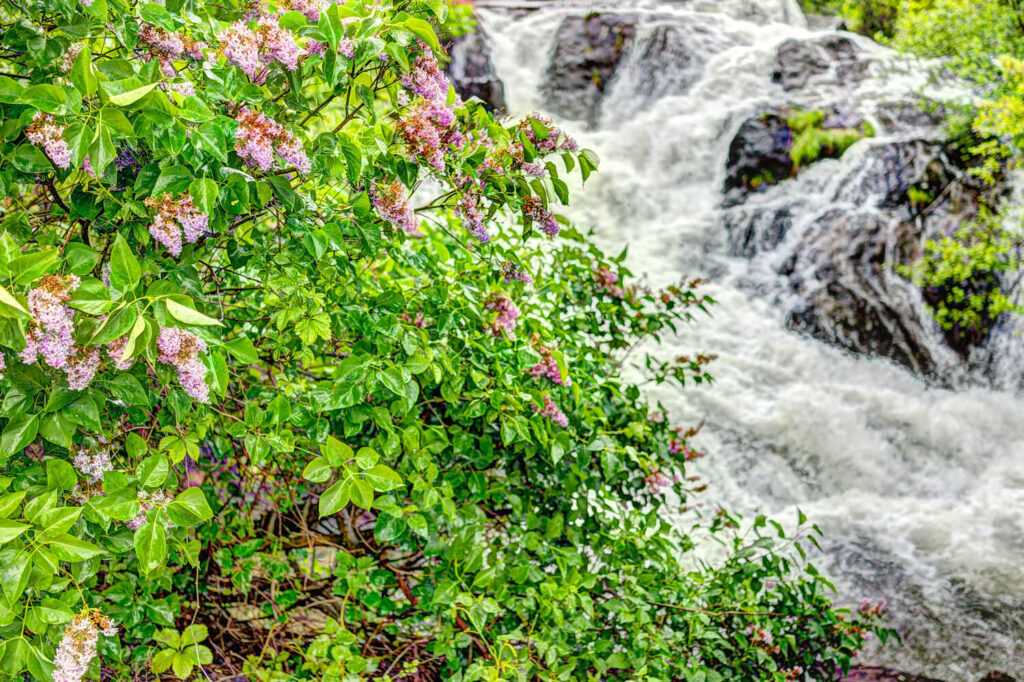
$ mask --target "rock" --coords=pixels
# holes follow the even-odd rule
[[[890,258],[895,254],[897,262],[906,261],[916,249],[917,237],[912,225],[904,223],[892,227],[882,215],[873,212],[851,213],[840,210],[831,210],[819,218],[809,237],[780,269],[804,302],[787,316],[787,326],[839,347],[861,353],[886,357],[921,374],[932,375],[937,364],[929,347],[927,330],[932,322],[921,318],[918,307],[914,307],[914,287],[893,273]]]
[[[793,165],[789,152],[793,141],[793,134],[785,120],[777,113],[766,113],[744,120],[730,145],[726,165],[726,175],[724,187],[725,197],[723,204],[729,206],[741,203],[749,193],[763,191],[773,184],[791,176]]]
[[[930,678],[908,674],[885,668],[871,666],[869,667],[859,667],[852,669],[847,677],[841,678],[840,682],[943,682]]]
[[[787,205],[779,208],[759,208],[748,210],[741,208],[727,212],[722,216],[729,235],[729,254],[751,258],[759,252],[775,250],[791,229],[796,206]]]
[[[592,125],[597,122],[602,96],[634,37],[637,19],[634,15],[604,13],[596,13],[581,17],[567,17],[557,30],[555,51],[548,68],[545,86],[545,99],[552,112],[563,117],[585,120]]]
[[[460,36],[453,41],[448,49],[451,60],[446,70],[457,91],[463,99],[477,97],[482,100],[490,111],[495,112],[505,109],[506,104],[504,86],[495,71],[491,58],[491,47],[486,35],[479,29],[468,34]]]
[[[1017,682],[1016,679],[1004,673],[996,671],[992,671],[978,682]]]
[[[785,41],[779,46],[771,79],[782,86],[785,91],[801,90],[814,78],[817,82],[819,76],[824,80],[843,86],[857,85],[867,74],[868,62],[859,59],[860,50],[850,38],[837,35],[829,35],[822,38],[807,40],[790,39]]]

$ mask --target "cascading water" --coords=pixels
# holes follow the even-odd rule
[[[1013,329],[1001,325],[971,359],[990,369],[984,381],[947,346],[912,287],[883,266],[866,282],[842,273],[875,257],[890,262],[898,220],[880,207],[892,189],[891,158],[912,153],[938,136],[938,127],[906,106],[926,81],[918,68],[903,68],[894,54],[862,38],[845,36],[839,62],[788,91],[771,77],[782,43],[838,37],[829,31],[810,31],[794,2],[787,0],[709,0],[549,4],[529,13],[481,9],[510,114],[546,111],[602,157],[601,171],[577,195],[570,216],[613,250],[630,245],[629,267],[658,284],[698,275],[714,278],[707,291],[718,301],[710,318],[701,320],[663,348],[666,357],[700,351],[718,353],[712,387],[653,392],[682,424],[709,421],[698,442],[710,455],[690,470],[711,482],[703,502],[793,519],[799,506],[826,534],[824,557],[844,600],[885,597],[905,643],[865,652],[865,660],[957,682],[973,681],[990,668],[1024,675],[1024,399],[1019,392],[1021,339]],[[819,161],[793,178],[724,209],[723,179],[730,144],[742,122],[772,107],[840,105],[871,121],[877,135],[857,143],[839,159]],[[871,298],[885,339],[897,338],[886,354],[905,364],[840,349],[794,330],[816,304],[818,337],[835,336],[820,297],[829,273],[834,273],[848,296]],[[585,16],[597,11],[620,16],[596,27],[605,53],[617,59],[613,74],[601,72],[600,56],[576,66],[591,70],[603,93],[551,89],[566,31],[587,30]],[[851,231],[867,222],[878,232],[857,238]],[[916,363],[932,377],[927,381],[906,367]]]

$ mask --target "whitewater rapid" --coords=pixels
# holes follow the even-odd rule
[[[758,511],[791,521],[801,508],[825,532],[824,555],[816,560],[835,577],[842,601],[885,598],[906,646],[870,647],[863,659],[957,682],[973,682],[990,668],[1024,676],[1024,396],[969,378],[956,380],[952,389],[936,388],[887,360],[852,355],[786,328],[786,285],[774,269],[781,254],[752,259],[730,256],[721,208],[725,158],[739,123],[766,105],[787,100],[769,74],[780,42],[814,36],[791,0],[711,0],[700,2],[571,3],[516,16],[484,9],[482,17],[512,116],[547,109],[542,85],[562,18],[599,10],[627,11],[638,16],[636,46],[661,25],[676,25],[695,35],[708,56],[696,81],[683,93],[669,82],[653,97],[642,94],[652,71],[632,50],[605,94],[598,125],[588,130],[581,121],[557,121],[601,156],[601,171],[579,192],[567,214],[615,252],[629,244],[628,266],[658,285],[697,275],[713,278],[705,292],[718,301],[710,314],[655,351],[667,358],[701,351],[717,354],[711,387],[652,390],[681,425],[708,421],[697,441],[710,455],[689,469],[711,483],[703,501],[747,514]],[[808,200],[802,219],[808,230],[860,154],[887,138],[882,127],[876,139],[858,143],[842,159],[824,161],[755,200],[755,208],[801,192]],[[913,92],[924,81],[912,69],[872,67],[870,77],[849,95],[865,102]],[[892,53],[857,37],[858,43],[880,65],[894,62]],[[671,77],[673,63],[659,70]],[[1012,336],[1006,348],[1024,341]]]

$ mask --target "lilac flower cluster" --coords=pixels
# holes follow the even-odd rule
[[[63,139],[62,135],[67,126],[57,124],[53,116],[40,111],[33,116],[32,122],[26,130],[26,138],[33,144],[43,149],[46,154],[57,167],[64,169],[70,168],[71,152],[68,142]]]
[[[177,34],[148,23],[143,23],[138,34],[139,42],[147,48],[147,54],[142,55],[143,61],[157,60],[160,66],[161,71],[165,76],[172,77],[176,75],[173,62],[183,57],[187,57],[196,61],[202,61],[205,57],[203,51],[207,46],[203,43]]]
[[[307,56],[323,56],[327,50],[328,44],[310,38],[305,45],[305,49]],[[348,59],[355,59],[355,44],[350,38],[342,37],[339,42],[337,53]],[[348,20],[353,20],[351,18],[342,21],[344,24]]]
[[[319,21],[321,10],[321,4],[320,0],[282,0],[280,5],[282,10],[297,11],[304,15],[309,22],[316,23]]]
[[[236,21],[219,35],[223,52],[228,62],[239,67],[254,83],[261,84],[265,81],[267,73],[275,61],[279,62],[289,71],[297,70],[299,61],[305,54],[297,43],[293,34],[279,26],[277,16],[262,14],[257,19],[255,28],[250,28],[246,21]]]
[[[600,266],[594,272],[594,279],[598,289],[615,297],[622,297],[626,296],[626,292],[618,283],[618,275],[605,266]]]
[[[4,374],[7,368],[5,359],[3,354],[0,352],[0,379],[3,379],[5,374]]]
[[[198,402],[205,403],[209,401],[209,388],[205,381],[206,368],[199,359],[199,354],[206,351],[206,345],[204,341],[188,331],[171,327],[161,327],[157,341],[158,361],[173,366],[177,371],[179,382],[186,393]]]
[[[73,390],[82,390],[90,384],[99,366],[99,354],[93,349],[78,348],[74,343],[73,309],[67,306],[71,294],[80,284],[79,278],[73,275],[62,276],[49,275],[41,279],[40,285],[29,292],[28,303],[33,319],[26,335],[26,348],[19,354],[23,364],[35,364],[40,354],[50,367],[64,370],[69,386]]]
[[[504,337],[513,341],[516,337],[516,322],[520,315],[520,311],[513,301],[505,294],[501,292],[494,292],[485,303],[485,308],[497,314],[488,327],[494,337]]]
[[[560,227],[554,215],[545,209],[541,200],[531,195],[526,197],[522,203],[522,209],[524,216],[532,220],[539,225],[543,232],[550,237],[556,236],[560,232]]]
[[[69,73],[73,67],[74,63],[84,46],[84,42],[77,42],[71,44],[62,56],[60,64],[60,71],[65,74]]]
[[[519,127],[525,137],[538,153],[545,154],[560,151],[573,151],[579,148],[576,141],[546,119],[536,114],[531,114],[519,123]],[[535,127],[541,127],[546,129],[547,133],[542,137],[537,134]]]
[[[553,342],[551,346],[537,345],[536,349],[542,356],[541,362],[529,369],[528,373],[536,379],[546,377],[557,385],[570,385],[571,381],[567,376],[567,381],[563,383],[557,361],[554,356],[554,352],[557,348],[557,342]]]
[[[282,126],[269,119],[265,115],[243,108],[236,117],[238,124],[235,135],[235,150],[248,165],[267,171],[273,167],[275,154],[285,166],[291,165],[303,173],[308,173],[312,167],[301,142]]]
[[[653,494],[659,494],[663,492],[668,488],[679,480],[677,476],[669,476],[656,468],[643,480],[648,491]]]
[[[486,228],[483,221],[484,216],[479,204],[478,192],[469,191],[462,195],[455,210],[457,214],[461,216],[463,228],[481,243],[486,243],[490,241],[491,237]]]
[[[97,654],[96,645],[100,634],[111,637],[117,635],[117,629],[112,620],[96,610],[87,609],[74,616],[66,628],[53,660],[54,665],[53,682],[80,682],[86,674],[90,663]]]
[[[543,401],[543,407],[534,406],[537,413],[550,419],[555,423],[567,429],[568,425],[568,418],[557,404],[552,401],[548,396],[544,396]]]
[[[391,223],[393,227],[403,230],[412,236],[419,232],[419,225],[413,209],[409,203],[407,192],[400,181],[395,180],[385,185],[378,185],[372,189],[371,194],[374,205],[382,218]]]
[[[149,493],[144,490],[138,490],[138,501],[140,505],[140,512],[134,517],[126,522],[127,528],[134,531],[146,524],[147,519],[146,513],[150,510],[159,505],[164,505],[171,502],[171,498],[165,491],[161,490]]]
[[[134,358],[130,357],[122,361],[124,350],[128,340],[128,336],[124,335],[106,344],[106,352],[108,357],[114,364],[118,370],[123,371],[130,369],[134,362]]]
[[[522,267],[510,261],[506,261],[502,266],[501,270],[504,281],[507,284],[517,281],[527,284],[533,284],[533,277]]]
[[[194,85],[191,81],[170,82],[162,81],[159,85],[163,90],[181,95],[182,97],[195,96],[196,94],[196,90]]]
[[[403,76],[402,83],[405,88],[429,101],[445,104],[449,90],[449,81],[437,62],[430,48],[423,41],[419,42],[421,52],[413,62],[411,70]]]
[[[675,456],[682,455],[684,460],[688,462],[694,461],[705,456],[705,452],[695,450],[680,439],[674,438],[670,440],[668,445],[669,453]]]
[[[109,445],[101,444],[97,449],[82,448],[78,449],[73,461],[74,466],[79,472],[88,477],[91,483],[102,481],[105,472],[113,470],[113,464],[110,455]]]
[[[181,254],[183,242],[194,243],[208,231],[209,223],[208,215],[199,211],[195,206],[188,192],[174,200],[169,193],[165,193],[157,197],[149,197],[144,202],[146,206],[157,211],[149,230],[151,236],[159,243],[166,247],[175,258]]]
[[[405,108],[399,118],[396,127],[412,156],[425,162],[438,171],[444,171],[444,154],[448,151],[457,151],[465,145],[465,138],[454,124],[455,120],[454,108],[434,100],[419,99]]]

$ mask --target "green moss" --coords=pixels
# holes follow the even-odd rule
[[[797,110],[785,118],[794,136],[790,154],[793,164],[793,174],[797,173],[801,168],[823,158],[838,158],[851,146],[860,140],[874,135],[874,131],[870,124],[865,122],[856,128],[827,128],[823,127],[826,116],[825,112]]]

